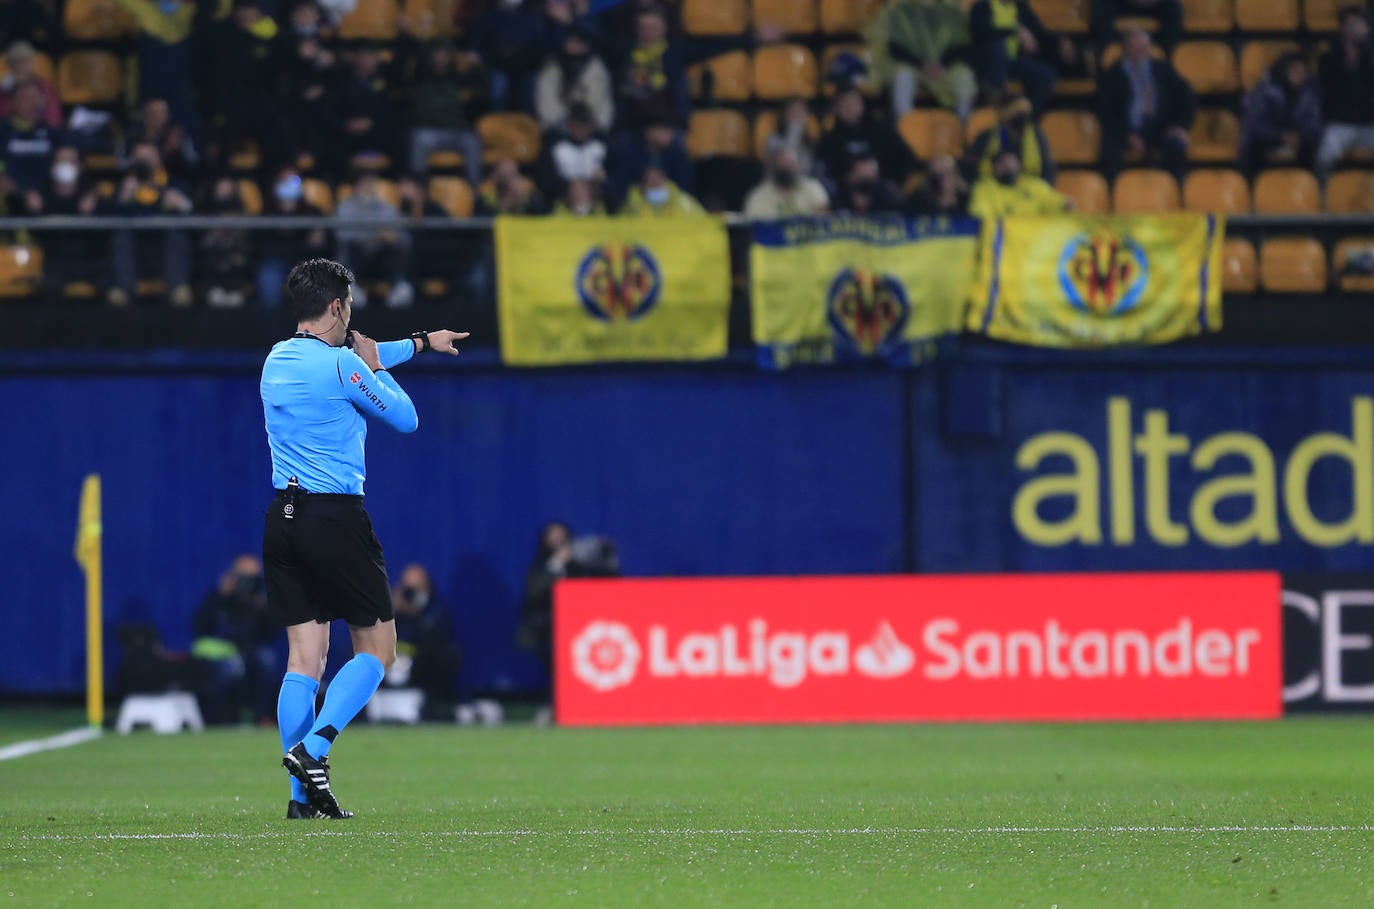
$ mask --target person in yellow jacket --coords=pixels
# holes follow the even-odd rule
[[[969,213],[974,217],[987,219],[1015,215],[1046,215],[1063,213],[1071,209],[1070,201],[1044,180],[1023,173],[1019,157],[1012,150],[1004,150],[993,159],[992,176],[981,179],[975,184],[969,206]]]
[[[640,184],[631,188],[620,211],[620,215],[658,217],[705,214],[700,203],[670,180],[660,167],[651,166],[646,169]]]

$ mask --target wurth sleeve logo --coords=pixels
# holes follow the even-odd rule
[[[376,406],[379,412],[385,412],[387,407],[375,393],[364,383],[358,383],[358,389],[363,395]]]

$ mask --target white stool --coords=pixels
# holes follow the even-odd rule
[[[147,725],[156,733],[164,734],[179,733],[184,727],[194,731],[203,731],[204,725],[195,697],[188,692],[169,692],[161,694],[144,694],[127,696],[122,702],[116,724],[117,732],[127,734],[138,725]]]
[[[383,688],[377,690],[365,707],[367,719],[372,722],[390,721],[408,724],[415,724],[419,722],[424,700],[424,691],[413,688]]]

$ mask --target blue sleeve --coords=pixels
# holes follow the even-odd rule
[[[339,380],[353,406],[366,417],[379,420],[403,433],[414,432],[418,427],[418,416],[412,401],[395,380],[386,372],[373,373],[355,352],[343,348],[339,357],[338,366]]]
[[[415,355],[415,343],[410,339],[398,340],[378,343],[378,357],[384,369],[391,369],[410,360]]]

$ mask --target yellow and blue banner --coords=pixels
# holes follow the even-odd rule
[[[970,219],[834,216],[754,223],[751,250],[751,297],[753,332],[760,364],[771,369],[806,364],[875,362],[909,366],[932,354],[937,338],[959,331],[974,272],[979,222]]]
[[[544,366],[608,361],[699,360],[723,357],[727,349],[731,274],[726,226],[714,217],[701,216],[665,219],[542,217],[498,217],[495,228],[500,340],[503,362],[520,366]]]
[[[1213,215],[1180,213],[1167,215],[1016,217],[984,221],[978,279],[968,316],[967,329],[1009,342],[1049,347],[1097,347],[1163,343],[1221,328],[1221,252],[1225,220]]]

